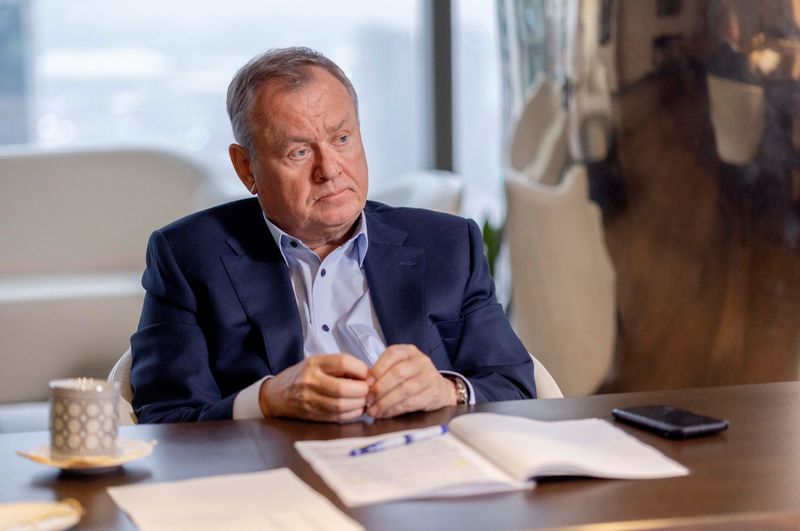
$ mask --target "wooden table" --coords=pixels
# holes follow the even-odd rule
[[[295,421],[235,421],[125,427],[120,430],[122,437],[159,440],[151,457],[129,464],[115,474],[93,477],[69,477],[14,455],[15,450],[32,448],[47,442],[47,432],[0,434],[0,501],[77,498],[87,510],[81,529],[133,529],[131,521],[112,502],[105,489],[109,486],[172,480],[218,474],[248,472],[286,466],[369,529],[522,529],[614,523],[611,527],[591,525],[585,529],[648,529],[669,527],[677,529],[725,529],[732,520],[752,529],[794,529],[800,522],[800,382],[608,395],[566,399],[507,402],[449,408],[428,414],[417,414],[373,424],[328,425]],[[670,441],[621,425],[626,430],[688,467],[692,474],[678,478],[636,481],[587,479],[559,479],[542,481],[535,490],[458,499],[410,501],[380,504],[353,509],[346,508],[293,449],[294,440],[363,436],[445,422],[451,417],[473,411],[488,411],[546,420],[597,417],[611,420],[611,408],[650,403],[666,403],[730,420],[730,430],[717,436],[685,441]]]

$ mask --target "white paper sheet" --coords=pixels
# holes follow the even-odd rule
[[[109,488],[108,492],[117,505],[126,512],[142,531],[215,530],[229,530],[306,531],[319,530],[352,531],[363,529],[359,524],[340,511],[331,502],[308,486],[286,467],[258,473],[215,476],[179,481]]]
[[[532,487],[532,482],[516,482],[449,433],[397,448],[353,457],[349,455],[350,450],[370,444],[388,436],[343,439],[324,441],[302,441],[294,443],[296,448],[347,506],[356,506],[396,499],[460,496],[483,493],[512,491]],[[416,430],[401,433],[410,433]]]
[[[688,474],[688,470],[662,453],[602,419],[593,418],[559,421],[539,421],[526,418],[488,413],[475,413],[454,418],[450,424],[451,431],[518,480],[532,476],[577,475],[622,479],[650,479],[681,476]]]

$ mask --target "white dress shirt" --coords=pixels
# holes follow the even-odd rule
[[[353,236],[322,260],[300,240],[284,232],[264,216],[266,224],[287,265],[300,317],[303,336],[305,357],[321,354],[347,352],[359,358],[371,368],[386,348],[386,343],[370,297],[369,289],[363,267],[368,245],[366,216],[362,213],[358,222],[358,227]],[[259,404],[259,390],[264,380],[275,376],[271,375],[259,380],[238,393],[233,403],[233,419],[262,418]],[[451,371],[439,371],[444,374],[451,374],[460,378],[466,383],[469,391],[469,402],[474,403],[474,393],[468,380],[459,374]]]

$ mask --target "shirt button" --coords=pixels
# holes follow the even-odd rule
[[[327,324],[323,324],[322,327],[323,331],[328,332],[329,330],[329,328]]]
[[[293,248],[297,248],[298,247],[298,243],[295,241],[291,241],[290,244]]]
[[[327,270],[323,269],[320,272],[320,274],[323,278],[326,274],[326,271]]]

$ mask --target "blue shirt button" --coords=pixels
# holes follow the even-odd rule
[[[290,242],[290,244],[293,248],[297,248],[298,247],[298,243],[294,240]]]
[[[323,269],[320,272],[320,274],[323,278],[326,274],[326,271],[327,270]]]
[[[323,324],[322,327],[323,331],[328,332],[329,330],[329,328],[327,324]]]

